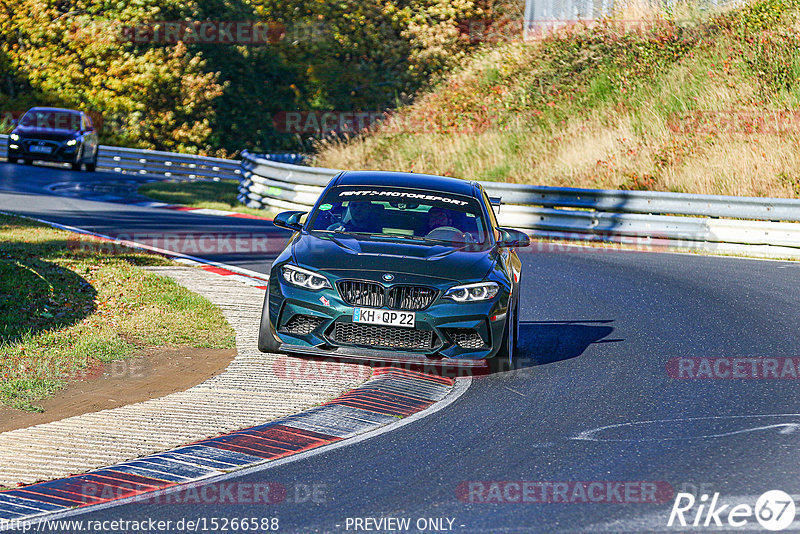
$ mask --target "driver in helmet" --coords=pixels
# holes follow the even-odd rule
[[[349,201],[347,209],[341,221],[333,224],[327,229],[332,230],[338,230],[350,232],[366,232],[371,233],[380,232],[382,228],[380,219],[383,206],[375,205],[368,201]]]
[[[428,211],[428,215],[426,223],[426,234],[437,228],[444,227],[453,227],[453,218],[451,212],[445,208],[433,207]]]

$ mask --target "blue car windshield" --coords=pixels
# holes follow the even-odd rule
[[[20,126],[48,130],[56,130],[79,131],[81,128],[81,114],[65,110],[40,110],[34,109],[27,112],[19,122]]]
[[[358,234],[401,239],[405,238],[456,244],[484,244],[488,241],[487,224],[479,204],[475,198],[447,193],[421,191],[401,188],[363,188],[341,187],[329,190],[312,215],[306,228],[311,231],[335,232],[359,235]]]

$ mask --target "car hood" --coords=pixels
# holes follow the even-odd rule
[[[492,250],[472,251],[447,245],[425,243],[421,244],[407,242],[379,240],[340,234],[324,234],[320,235],[303,233],[297,236],[292,246],[292,257],[298,264],[344,276],[353,276],[340,271],[355,273],[362,271],[381,271],[389,273],[405,273],[455,281],[483,279],[492,268],[496,258]]]
[[[19,136],[41,139],[61,141],[73,138],[79,133],[72,130],[49,128],[24,127],[19,126],[12,132],[21,135]]]

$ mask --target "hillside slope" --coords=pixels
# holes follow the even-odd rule
[[[456,73],[387,120],[373,132],[347,141],[322,143],[315,164],[327,167],[398,169],[496,181],[599,188],[644,189],[717,194],[800,197],[800,27],[799,0],[761,0],[739,9],[713,16],[662,14],[634,26],[607,21],[590,28],[574,28],[534,44],[506,43],[485,47]]]

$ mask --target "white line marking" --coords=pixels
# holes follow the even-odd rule
[[[596,434],[608,429],[626,427],[633,427],[639,425],[671,423],[696,421],[713,420],[750,419],[768,417],[800,417],[800,414],[760,414],[756,415],[743,415],[713,416],[643,421],[629,422],[604,426],[581,432],[576,436],[568,439],[576,440],[606,442],[666,441],[704,439],[722,437],[751,432],[780,428],[779,433],[784,434],[792,434],[800,427],[800,423],[780,423],[721,433],[695,436],[652,438],[625,438],[627,439],[597,437]]]

